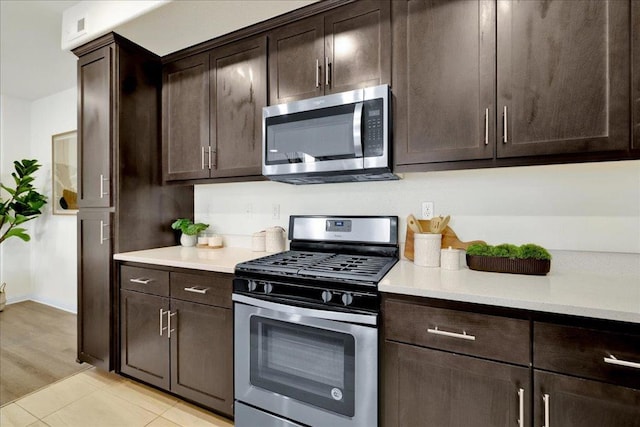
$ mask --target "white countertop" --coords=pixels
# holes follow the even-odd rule
[[[384,292],[491,305],[622,321],[640,323],[640,280],[636,277],[615,277],[603,275],[566,272],[557,273],[551,272],[545,276],[534,276],[474,271],[464,267],[459,270],[453,271],[417,266],[406,260],[400,260],[379,284],[379,291]]]
[[[416,266],[413,262],[401,259],[379,284],[379,290],[383,292],[482,304],[621,321],[640,323],[640,280],[633,276],[622,277],[574,272],[551,272],[545,276],[534,276],[473,271],[465,267],[456,271]],[[234,273],[235,264],[268,255],[266,252],[254,252],[249,249],[229,247],[216,249],[175,246],[116,254],[114,260],[227,273]]]
[[[233,273],[236,265],[237,264],[248,260],[270,255],[266,252],[254,252],[249,249],[243,248],[232,248],[225,247],[217,249],[191,247],[174,246],[168,247],[121,253],[114,255],[114,260],[136,262],[150,264],[218,272],[227,273]]]

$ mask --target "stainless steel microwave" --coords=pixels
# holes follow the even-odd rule
[[[296,184],[305,184],[335,182],[393,180],[399,178],[392,173],[391,142],[391,101],[389,85],[383,85],[266,107],[263,109],[262,174],[272,180]]]

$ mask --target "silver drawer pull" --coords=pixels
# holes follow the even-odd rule
[[[201,294],[206,294],[209,288],[199,289],[198,288],[194,286],[195,287],[185,288],[184,287],[184,291]]]
[[[640,363],[617,359],[614,355],[610,355],[610,357],[604,357],[604,362],[610,364],[614,365],[627,367],[631,368],[640,369]]]
[[[130,282],[140,284],[146,285],[153,281],[153,279],[138,278],[134,278],[129,280]]]
[[[518,392],[519,404],[519,410],[518,427],[524,427],[524,394],[525,390],[523,388],[519,388]]]
[[[475,341],[476,337],[472,335],[467,334],[464,330],[461,335],[461,333],[450,332],[441,330],[439,330],[437,326],[434,328],[428,328],[427,331],[429,333],[439,335],[455,338],[463,339],[466,340]]]
[[[543,394],[544,410],[544,423],[543,427],[551,427],[550,424],[550,395],[548,394]]]

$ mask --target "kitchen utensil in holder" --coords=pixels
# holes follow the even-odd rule
[[[271,227],[266,229],[265,236],[265,248],[266,252],[280,252],[284,251],[285,243],[285,230],[281,227],[277,226],[275,227]]]
[[[442,234],[424,233],[414,233],[414,262],[416,265],[428,267],[439,267],[440,265],[441,246]]]

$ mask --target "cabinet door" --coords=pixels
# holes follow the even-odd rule
[[[210,56],[211,118],[211,127],[210,131],[213,162],[211,176],[216,177],[261,175],[262,151],[262,108],[266,106],[267,98],[266,37],[260,37],[255,39],[232,44],[215,50]]]
[[[78,214],[78,356],[78,360],[89,363],[107,371],[112,369],[111,344],[113,335],[112,322],[112,275],[111,242],[112,214],[105,211],[88,211],[81,209]]]
[[[386,1],[360,1],[339,8],[325,15],[324,25],[325,39],[325,67],[323,76],[325,87],[325,94],[341,92],[364,87],[391,83],[391,55],[390,2]]]
[[[445,0],[437,1],[412,0],[393,2],[393,89],[395,102],[393,114],[394,120],[394,139],[396,163],[402,165],[472,159],[485,159],[493,157],[495,130],[495,3],[488,1]]]
[[[640,427],[640,390],[633,389],[567,376],[535,371],[534,378],[535,391],[534,408],[534,425],[538,426],[561,427]]]
[[[171,357],[171,389],[175,393],[231,416],[233,412],[233,340],[232,310],[172,299],[171,306]]]
[[[109,45],[81,57],[78,62],[78,133],[79,137],[78,152],[79,162],[78,203],[79,207],[112,207],[112,191],[114,187],[112,183],[112,122],[114,47]]]
[[[293,23],[274,30],[269,37],[269,76],[270,82],[269,89],[270,93],[269,97],[271,105],[322,95],[324,91],[323,71],[324,67],[324,45],[323,22],[322,16],[316,16]]]
[[[571,0],[550,2],[545,0],[515,1],[499,0],[497,10],[497,104],[500,113],[506,108],[507,116],[499,116],[497,157],[505,157],[621,150],[628,150],[629,143],[629,2],[594,0],[575,1]]]
[[[633,130],[632,145],[632,150],[640,150],[640,2],[632,1],[631,6],[632,51],[632,94],[633,116],[632,126]]]
[[[169,307],[169,299],[157,296],[126,290],[120,290],[120,318],[121,372],[151,384],[168,390],[170,386],[169,367],[169,341],[166,326]]]
[[[516,427],[522,412],[523,421],[522,426],[530,426],[531,413],[530,404],[530,370],[526,368],[403,344],[386,341],[383,356],[383,426],[388,427],[420,426],[457,427],[480,426],[503,427]]]
[[[209,81],[209,57],[206,53],[176,61],[166,65],[163,71],[162,107],[163,115],[162,125],[163,169],[163,178],[168,181],[205,178],[209,177]]]

